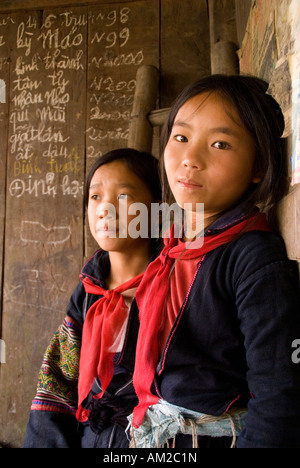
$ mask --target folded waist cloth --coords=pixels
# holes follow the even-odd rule
[[[128,417],[129,423],[126,430],[131,439],[130,448],[160,448],[167,444],[169,439],[174,439],[177,434],[184,434],[191,435],[193,439],[193,447],[197,448],[198,445],[197,436],[225,437],[233,437],[231,448],[234,447],[236,438],[244,428],[245,424],[244,420],[247,413],[246,409],[235,408],[219,416],[214,416],[201,413],[177,406],[160,399],[156,404],[148,407],[142,424],[137,428],[132,427],[132,414]]]

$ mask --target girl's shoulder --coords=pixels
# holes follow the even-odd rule
[[[99,249],[87,260],[82,269],[80,276],[79,278],[88,277],[96,283],[102,284],[109,273],[110,267],[110,263],[109,256],[108,252],[101,249]]]
[[[247,232],[240,235],[231,243],[230,248],[232,254],[246,257],[248,261],[252,258],[262,262],[266,262],[280,260],[288,260],[288,258],[285,243],[282,236],[272,231],[266,231],[255,230]]]
[[[277,233],[271,230],[264,229],[268,224],[263,213],[260,213],[258,208],[249,207],[248,202],[243,202],[231,210],[225,213],[214,222],[208,230],[213,234],[217,234],[242,223],[257,219],[258,223],[257,229],[251,224],[249,230],[245,224],[246,233],[242,228],[242,233],[236,235],[225,247],[224,252],[234,258],[238,258],[243,263],[243,258],[248,262],[254,261],[260,263],[268,262],[278,259],[287,259],[287,254],[285,244],[283,238]]]
[[[289,290],[291,297],[298,297],[294,302],[299,301],[300,296],[298,263],[288,258],[285,244],[281,236],[273,232],[263,231],[251,231],[241,235],[227,244],[222,246],[207,254],[201,264],[196,276],[195,287],[202,291],[204,285],[211,290],[213,295],[221,294],[234,299],[242,292],[247,296],[250,291],[260,291],[267,290],[273,294],[275,289],[279,296],[285,290]]]
[[[224,250],[220,260],[224,268],[226,263],[226,269],[236,281],[241,282],[246,279],[251,277],[262,277],[266,275],[272,276],[285,272],[285,276],[289,276],[297,282],[299,276],[298,265],[296,261],[289,259],[283,238],[278,234],[271,231],[251,231],[243,234],[229,244]]]
[[[110,267],[109,258],[108,253],[100,249],[94,253],[92,257],[88,259],[84,265],[80,274],[80,279],[87,277],[90,279],[96,284],[103,286]],[[85,316],[87,307],[90,305],[82,281],[79,281],[70,298],[67,311],[70,316],[79,323],[82,324]]]
[[[247,263],[254,261],[257,265],[279,260],[288,260],[287,252],[284,240],[280,235],[271,231],[266,231],[252,230],[254,231],[245,232],[241,234],[237,234],[231,241],[217,248],[208,254],[207,256],[218,259],[218,261],[235,262]]]

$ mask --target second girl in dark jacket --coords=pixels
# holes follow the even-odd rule
[[[81,280],[70,299],[65,320],[54,335],[45,354],[40,372],[36,395],[32,403],[24,444],[27,448],[96,447],[128,447],[128,440],[125,431],[127,416],[132,410],[137,401],[132,381],[138,325],[138,313],[134,296],[137,287],[149,262],[157,253],[157,239],[138,235],[134,237],[128,232],[133,217],[129,209],[135,203],[142,203],[151,213],[151,203],[160,201],[161,194],[156,159],[149,154],[126,148],[109,152],[96,161],[90,170],[86,183],[88,216],[91,233],[101,248],[85,265],[81,274]]]

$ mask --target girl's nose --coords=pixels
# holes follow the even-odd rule
[[[188,159],[184,159],[182,163],[185,168],[190,169],[200,169],[200,163],[197,161],[193,161]]]
[[[111,218],[115,217],[115,213],[116,211],[114,205],[110,203],[104,203],[100,205],[99,205],[97,210],[97,214],[100,220],[105,218],[108,219],[113,219]]]
[[[204,164],[202,159],[201,154],[200,148],[196,147],[190,148],[192,147],[190,147],[183,156],[182,164],[185,169],[194,170],[199,170],[203,169]]]
[[[204,163],[198,154],[197,157],[191,154],[186,154],[182,161],[182,164],[185,169],[192,170],[203,170],[204,166]]]

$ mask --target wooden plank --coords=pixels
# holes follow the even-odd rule
[[[210,25],[210,36],[211,44],[214,44],[220,41],[228,41],[233,43],[238,44],[237,33],[236,21],[235,0],[208,0],[209,7]]]
[[[295,187],[291,188],[290,193],[283,199],[279,205],[278,210],[278,214],[280,231],[285,241],[289,258],[296,260],[300,264],[300,235],[299,231],[300,219],[300,185],[296,185]]]
[[[4,251],[4,243],[6,196],[6,167],[7,139],[8,117],[8,104],[9,82],[9,45],[6,39],[10,21],[6,15],[0,15],[0,139],[1,143],[0,148],[0,217],[0,304],[2,304],[2,291]],[[2,311],[0,305],[0,339],[1,337]],[[0,355],[0,367],[6,356]]]
[[[11,46],[10,107],[9,111],[7,185],[3,314],[3,339],[6,344],[6,363],[0,368],[0,442],[19,447],[22,442],[31,402],[35,392],[38,371],[46,347],[53,332],[62,320],[69,297],[75,286],[83,261],[84,234],[82,197],[84,175],[86,170],[85,152],[88,158],[87,166],[100,154],[115,147],[127,146],[129,119],[135,87],[136,70],[141,63],[158,65],[159,15],[159,1],[153,0],[104,5],[100,7],[49,10],[7,14],[6,19],[12,19],[6,37]]]
[[[8,151],[1,153],[1,164],[7,163],[6,204],[6,212],[0,212],[0,216],[5,217],[5,251],[2,336],[6,343],[6,363],[0,367],[0,441],[13,446],[21,446],[31,401],[34,395],[38,372],[44,351],[53,332],[62,319],[68,299],[77,281],[84,254],[89,255],[98,247],[85,231],[87,224],[83,223],[82,186],[85,173],[98,156],[109,150],[127,145],[130,115],[135,89],[136,72],[140,65],[153,65],[162,70],[161,101],[157,107],[169,107],[172,101],[185,85],[210,72],[208,21],[205,0],[177,0],[93,1],[79,2],[64,0],[73,7],[51,9],[59,0],[18,0],[9,2],[5,0],[0,8],[17,8],[22,5],[22,13],[14,12],[4,15],[8,26],[4,36],[11,49],[9,57],[9,107],[7,139],[3,126],[4,140],[8,142]]]
[[[209,0],[208,4],[209,6],[210,33],[211,51],[211,70],[212,74],[226,74],[230,75],[239,73],[239,65],[237,51],[238,45],[235,6],[235,0]]]
[[[237,29],[237,36],[239,45],[241,48],[242,43],[246,30],[246,28],[252,4],[252,0],[235,0],[236,19]]]
[[[142,65],[152,65],[159,68],[159,0],[147,0],[117,5],[106,5],[90,8],[90,22],[88,44],[88,64],[87,115],[86,145],[87,149],[87,170],[98,156],[114,148],[127,147],[130,117],[136,84],[136,71]],[[90,255],[96,246],[87,229],[86,234],[86,256]]]
[[[209,26],[206,0],[162,0],[161,5],[161,70],[160,108],[169,107],[176,96],[186,85],[200,77],[210,74],[210,61],[209,52],[210,48],[209,37]]]
[[[90,6],[98,4],[110,4],[126,2],[126,3],[130,2],[139,1],[137,0],[62,0],[64,1],[58,0],[1,0],[0,10],[3,12],[7,12],[19,10],[35,9],[47,9],[63,7],[75,7]]]
[[[86,77],[86,61],[87,11],[85,7],[71,10],[56,10],[13,14],[8,37],[11,48],[11,76],[8,151],[4,284],[3,317],[2,337],[6,344],[6,363],[1,368],[0,394],[1,428],[0,439],[14,445],[21,444],[31,401],[35,392],[38,370],[41,364],[43,354],[51,336],[63,318],[68,299],[77,282],[82,263],[83,255],[82,187],[84,175],[85,132],[85,99]]]

